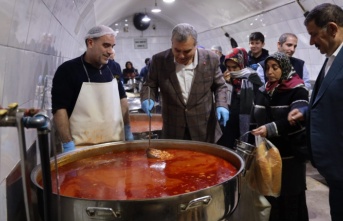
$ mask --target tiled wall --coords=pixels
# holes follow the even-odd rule
[[[45,76],[53,76],[56,67],[64,61],[78,55],[84,51],[83,41],[80,38],[90,26],[95,25],[95,18],[94,13],[87,14],[87,28],[84,24],[84,18],[79,17],[80,11],[87,2],[79,0],[78,1],[60,0],[0,0],[0,25],[1,29],[0,40],[0,105],[6,107],[9,103],[18,102],[21,108],[27,108],[34,106],[36,86],[42,83],[41,79]],[[6,178],[16,165],[20,159],[19,152],[19,143],[17,130],[13,127],[0,127],[0,221],[7,221],[7,211],[6,198],[11,196],[6,196]],[[36,130],[32,129],[25,129],[26,144],[27,148],[33,144],[36,138]]]
[[[42,79],[46,76],[52,77],[56,69],[62,62],[80,55],[85,49],[84,42],[82,37],[86,31],[97,23],[94,11],[93,0],[0,0],[0,26],[1,30],[0,39],[0,105],[5,106],[12,102],[18,102],[22,108],[34,107],[36,88],[42,83]],[[262,31],[266,36],[266,44],[265,48],[272,52],[276,51],[276,43],[280,34],[287,31],[296,33],[299,38],[299,44],[295,56],[305,60],[311,75],[311,79],[315,79],[324,59],[315,48],[308,45],[309,38],[303,25],[303,13],[294,1],[290,4],[259,16],[249,18],[244,21],[222,27],[243,47],[248,48],[248,34],[254,31]],[[133,26],[129,28],[129,32],[120,31],[117,37],[116,52],[116,59],[123,68],[126,61],[131,60],[135,67],[140,70],[144,65],[144,59],[170,47],[170,34],[173,26],[166,22],[160,21],[153,21],[157,29],[150,28],[143,32],[135,30]],[[6,128],[0,127],[0,221],[7,221],[6,203],[5,198],[13,196],[6,196],[6,186],[5,179],[20,159],[17,132],[15,128]],[[220,44],[226,53],[230,49],[229,40],[224,35],[223,30],[219,28],[199,33],[199,44],[207,48],[214,44]],[[148,38],[148,49],[134,49],[134,38]],[[308,9],[313,8],[316,4],[324,2],[332,2],[342,6],[343,0],[327,1],[307,0],[303,2]],[[35,130],[26,130],[26,143],[27,147],[31,146],[36,136]]]

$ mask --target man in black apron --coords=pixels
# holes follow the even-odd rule
[[[86,52],[81,56],[63,63],[57,70],[53,79],[52,94],[52,106],[55,126],[63,145],[64,152],[72,150],[77,146],[124,140],[133,140],[133,136],[131,132],[130,126],[127,100],[125,91],[121,82],[115,79],[108,65],[109,60],[115,44],[115,32],[110,28],[101,24],[89,30],[85,37],[85,41],[87,48]]]

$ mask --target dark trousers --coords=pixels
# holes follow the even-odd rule
[[[331,220],[334,221],[342,221],[343,219],[343,206],[342,208],[343,200],[343,181],[330,180],[326,180],[327,183],[329,188],[329,202],[330,206]]]

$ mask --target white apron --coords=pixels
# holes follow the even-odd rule
[[[69,120],[71,132],[75,145],[97,144],[100,143],[124,140],[124,135],[122,114],[120,100],[118,90],[118,85],[115,79],[111,82],[104,83],[84,82],[82,85],[78,98],[71,116]]]

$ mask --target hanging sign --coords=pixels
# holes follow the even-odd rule
[[[147,43],[147,39],[145,38],[140,38],[138,39],[134,39],[134,48],[137,49],[147,49],[148,47]]]

